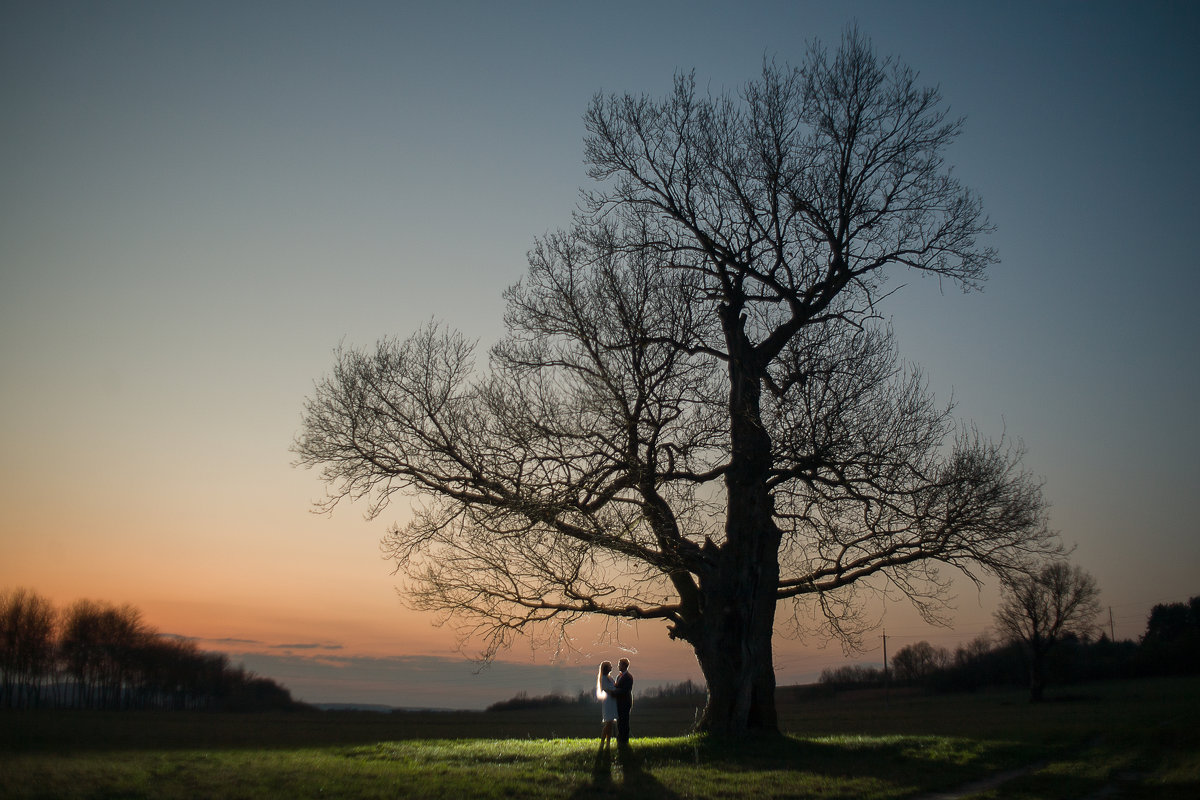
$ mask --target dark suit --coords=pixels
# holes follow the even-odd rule
[[[619,674],[615,682],[616,691],[615,696],[618,714],[617,731],[617,744],[627,744],[629,739],[629,719],[632,702],[632,696],[633,676],[627,671]]]

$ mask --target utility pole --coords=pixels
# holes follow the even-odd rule
[[[1111,641],[1115,643],[1115,629],[1113,621],[1112,609],[1111,604],[1108,608],[1109,615],[1110,631],[1110,637]]]
[[[885,628],[882,636],[883,642],[883,673],[885,693],[885,705],[888,703],[890,692],[888,676],[887,640],[886,630]]]

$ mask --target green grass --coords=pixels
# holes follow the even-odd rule
[[[16,797],[94,798],[280,797],[585,798],[622,797],[829,797],[900,798],[916,790],[948,785],[1012,762],[1018,751],[1007,745],[990,746],[946,737],[852,737],[790,738],[774,743],[735,743],[720,745],[687,737],[635,739],[630,755],[600,753],[591,739],[405,740],[347,747],[215,751],[185,750],[83,753],[57,756],[25,754],[3,759],[4,795]]]
[[[640,706],[634,710],[635,738],[629,754],[598,752],[593,708],[565,708],[534,712],[372,715],[331,713],[287,715],[0,713],[0,798],[318,798],[778,798],[907,798],[956,787],[1005,771],[1033,766],[1024,775],[976,794],[977,798],[1082,798],[1116,786],[1124,797],[1200,797],[1200,735],[1194,722],[1200,712],[1200,678],[1105,684],[1079,688],[1079,696],[1030,707],[1018,692],[943,697],[858,692],[834,698],[799,699],[781,695],[781,722],[789,736],[775,740],[720,741],[679,734],[692,719],[693,708]]]

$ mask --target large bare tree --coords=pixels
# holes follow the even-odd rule
[[[410,523],[391,529],[384,546],[407,574],[414,604],[456,617],[492,653],[544,622],[553,632],[587,616],[665,621],[668,634],[693,646],[709,690],[701,728],[721,732],[776,729],[772,640],[780,603],[802,624],[812,610],[835,634],[854,637],[855,587],[891,585],[935,616],[947,583],[938,566],[1005,573],[1059,550],[1045,523],[1040,486],[1021,469],[1018,449],[985,440],[934,404],[918,371],[900,364],[890,333],[877,319],[889,272],[909,269],[974,288],[996,257],[976,240],[990,229],[977,198],[957,183],[942,160],[961,123],[948,117],[937,90],[918,86],[913,71],[878,56],[855,29],[832,55],[815,45],[799,69],[770,64],[737,94],[705,95],[683,74],[668,97],[596,96],[586,115],[586,160],[596,188],[584,196],[573,227],[535,242],[527,277],[507,291],[506,333],[481,367],[471,343],[436,324],[369,350],[344,349],[309,399],[294,447],[300,464],[321,467],[331,508],[343,499],[366,499],[374,516],[400,492],[417,497]]]

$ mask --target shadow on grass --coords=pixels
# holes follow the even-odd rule
[[[953,788],[996,772],[1027,764],[1036,756],[1028,747],[1019,744],[938,737],[854,737],[807,738],[783,737],[728,739],[697,737],[635,741],[633,748],[612,757],[602,751],[596,754],[589,781],[576,789],[571,800],[591,800],[595,798],[670,798],[708,792],[716,794],[764,783],[789,786],[789,797],[828,796],[830,784],[841,785],[845,797],[886,791],[931,792]]]
[[[600,748],[596,753],[589,782],[580,786],[569,796],[569,800],[594,800],[598,798],[621,798],[626,800],[655,799],[673,800],[682,796],[667,788],[650,772],[646,770],[643,757],[631,747],[627,745],[619,748],[615,755],[611,751]],[[614,767],[618,769],[619,775],[614,777]]]

